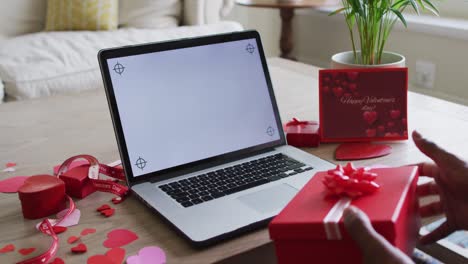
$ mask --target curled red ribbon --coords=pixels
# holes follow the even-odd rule
[[[310,123],[309,121],[301,121],[294,117],[294,119],[293,117],[291,122],[290,120],[287,124],[286,122],[286,126],[293,126],[302,125],[306,125]]]
[[[369,172],[370,169],[365,167],[361,168],[355,168],[352,163],[348,163],[345,167],[339,165],[334,169],[328,171],[327,175],[323,178],[323,183],[326,187],[330,195],[341,196],[347,196],[354,199],[361,196],[375,193],[380,187],[374,180],[376,179],[377,175],[376,173]]]

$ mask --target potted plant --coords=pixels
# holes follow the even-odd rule
[[[353,50],[352,51],[335,54],[332,58],[332,68],[380,67],[385,67],[404,66],[405,58],[401,55],[395,53],[387,52],[384,49],[386,42],[396,22],[401,21],[406,28],[407,24],[403,12],[409,5],[419,16],[420,10],[432,12],[435,16],[439,14],[438,10],[431,0],[342,0],[343,7],[338,9],[329,15],[343,13],[348,28]],[[357,43],[359,43],[359,51],[357,48]],[[357,30],[357,36],[355,33],[355,27]]]

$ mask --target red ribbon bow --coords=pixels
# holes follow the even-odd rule
[[[380,187],[374,180],[378,175],[375,173],[369,172],[369,168],[364,167],[362,168],[355,168],[352,163],[348,163],[345,167],[338,165],[334,170],[329,170],[327,175],[323,178],[323,183],[328,190],[330,195],[341,196],[347,196],[354,199],[361,196],[375,193]]]
[[[309,121],[301,121],[296,118],[293,118],[291,122],[290,120],[287,124],[286,122],[286,126],[293,126],[302,125],[306,125],[310,123]]]

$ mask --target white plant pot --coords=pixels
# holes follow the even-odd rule
[[[354,58],[353,51],[344,52],[338,53],[332,56],[331,61],[331,69],[338,69],[361,68],[386,68],[405,67],[405,57],[399,54],[391,52],[383,52],[381,60],[381,64],[372,65],[354,64]],[[357,53],[358,57],[360,56],[359,50]]]

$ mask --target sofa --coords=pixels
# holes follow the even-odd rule
[[[100,49],[142,43],[162,41],[173,39],[229,32],[242,30],[242,26],[236,22],[222,20],[232,8],[233,0],[119,0],[118,29],[107,31],[43,31],[46,16],[47,0],[15,0],[15,1],[0,1],[0,101],[20,100],[60,94],[77,93],[87,90],[102,89],[103,85],[98,65],[97,54]]]

